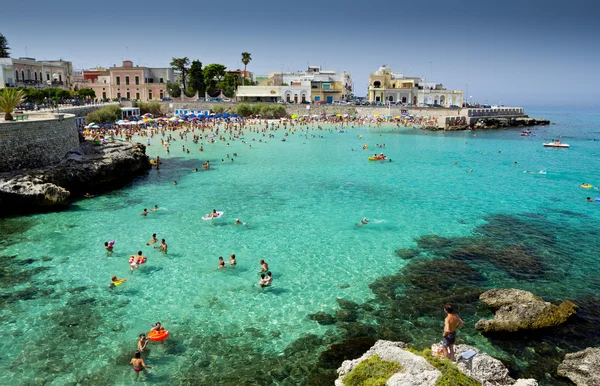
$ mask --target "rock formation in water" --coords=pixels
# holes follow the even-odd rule
[[[565,358],[562,363],[558,366],[558,374],[561,376],[566,377],[579,386],[591,386],[600,385],[600,348],[587,348],[585,350],[573,353],[566,354]]]
[[[343,378],[363,361],[375,355],[379,355],[382,360],[396,362],[402,364],[402,369],[386,381],[387,386],[434,386],[438,379],[444,375],[423,357],[406,350],[408,345],[404,343],[380,340],[363,355],[357,359],[344,361],[338,371],[338,378],[335,382],[335,386],[344,386]],[[459,371],[480,382],[484,386],[538,386],[537,380],[532,379],[523,379],[515,380],[509,376],[509,371],[499,360],[488,355],[473,347],[465,345],[456,345],[456,352],[458,360],[456,365]],[[462,354],[469,350],[473,350],[477,353],[468,359],[461,358]]]
[[[37,212],[67,207],[73,198],[82,196],[86,193],[106,191],[120,187],[128,183],[136,176],[142,174],[150,168],[149,158],[145,153],[145,145],[119,142],[99,145],[88,143],[82,144],[80,151],[69,153],[60,163],[37,169],[26,169],[0,174],[0,216]]]
[[[550,121],[545,119],[538,119],[526,117],[518,117],[516,118],[482,118],[477,121],[473,126],[474,129],[493,129],[515,127],[546,125],[550,124]]]
[[[476,323],[476,329],[486,333],[493,332],[515,332],[521,330],[530,330],[557,326],[567,321],[572,315],[576,314],[577,306],[573,303],[569,301],[564,301],[558,306],[549,302],[545,302],[540,298],[529,292],[515,289],[499,289],[487,291],[480,296],[480,300],[497,310],[494,318],[490,320],[482,319]]]

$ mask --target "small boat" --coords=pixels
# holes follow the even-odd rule
[[[369,157],[368,160],[371,161],[379,161],[386,160],[387,158],[387,156],[382,156],[384,157]]]
[[[569,144],[562,143],[558,141],[553,141],[555,142],[548,143],[544,143],[543,146],[546,147],[565,148],[569,148]]]

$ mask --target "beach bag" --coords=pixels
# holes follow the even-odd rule
[[[436,343],[431,346],[432,356],[443,357],[444,351],[445,349],[442,343],[440,342],[441,343]]]

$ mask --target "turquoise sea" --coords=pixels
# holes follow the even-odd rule
[[[150,343],[145,354],[152,372],[140,376],[139,383],[161,385],[331,385],[341,360],[358,357],[377,339],[403,340],[423,349],[440,340],[443,327],[443,303],[454,302],[466,323],[458,338],[501,358],[516,377],[536,377],[545,385],[570,384],[554,374],[564,353],[600,344],[599,252],[600,248],[600,203],[586,203],[586,196],[600,197],[600,191],[580,188],[582,182],[600,186],[600,112],[590,109],[542,108],[526,110],[531,116],[549,119],[556,124],[533,129],[535,136],[521,138],[519,129],[447,133],[388,127],[346,127],[341,134],[332,126],[300,128],[284,137],[285,130],[269,131],[273,138],[248,130],[242,139],[203,145],[204,149],[176,135],[168,156],[156,135],[146,153],[164,160],[159,172],[154,169],[125,188],[75,203],[69,210],[0,220],[1,307],[0,384],[95,385],[131,385],[133,374],[129,362],[135,350],[138,334],[149,331],[151,323],[162,322],[171,335],[164,344]],[[515,336],[481,336],[474,328],[475,321],[493,314],[476,299],[483,290],[511,286],[532,291],[550,301],[570,299],[581,307],[577,317],[561,328]],[[260,258],[267,261],[274,278],[271,288],[257,289]],[[141,249],[149,261],[130,275],[128,257]],[[168,255],[145,245],[153,233],[168,243]],[[544,149],[542,143],[561,136],[570,149]],[[237,267],[217,270],[219,255],[228,263],[232,252],[237,256]],[[368,162],[368,156],[384,151],[394,162]],[[225,212],[221,219],[205,222],[200,217],[214,209]],[[127,283],[108,290],[111,275],[127,278]],[[108,257],[103,242],[116,240],[114,253]],[[161,209],[144,217],[139,213],[156,205]],[[356,225],[365,216],[371,221],[363,227]],[[207,159],[212,165],[208,171],[201,168]],[[238,217],[246,226],[233,225]]]

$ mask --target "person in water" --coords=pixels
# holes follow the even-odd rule
[[[265,273],[261,274],[261,279],[259,279],[258,286],[261,287],[261,288],[266,286],[266,280],[267,282],[266,275],[264,274]]]
[[[127,282],[127,280],[123,278],[117,278],[117,276],[112,276],[110,286],[114,288],[115,287],[123,283]]]
[[[360,220],[359,226],[362,226],[368,224],[370,222],[365,216],[364,218]]]
[[[218,269],[220,269],[227,268],[224,262],[223,257],[219,257],[219,264]]]
[[[268,269],[268,264],[269,263],[265,262],[262,258],[259,263],[261,264],[261,272],[268,272],[269,268]]]
[[[272,274],[269,270],[267,273],[267,277],[266,277],[264,286],[266,287],[270,286],[273,280]]]
[[[132,255],[133,259],[131,263],[130,264],[130,273],[132,273],[134,269],[138,269],[140,264],[142,260],[146,259],[146,257],[142,255],[142,251],[138,251],[138,254],[136,255]]]
[[[146,216],[150,213],[148,211],[145,207],[143,211],[141,214],[141,215]]]
[[[139,373],[146,370],[147,368],[144,359],[141,358],[141,353],[139,350],[134,353],[134,358],[131,359],[130,363],[133,367],[133,371],[135,371],[135,376],[134,381],[135,379],[136,383],[139,376]],[[149,368],[154,369],[154,366]]]
[[[155,233],[154,235],[153,233],[152,238],[145,244],[148,246],[150,245],[158,242],[158,240]]]
[[[214,210],[210,213],[208,215],[209,218],[214,218],[218,217],[218,215],[216,209],[212,209]]]
[[[237,264],[236,259],[236,258],[235,254],[231,254],[230,259],[230,264],[231,266],[235,266]]]
[[[240,220],[236,218],[235,221],[235,225],[243,225],[243,224]]]
[[[593,202],[595,201],[590,198],[592,197],[588,197],[586,198],[587,202]]]
[[[160,322],[156,322],[156,324],[151,328],[150,332],[154,331],[159,332],[164,331],[165,329]],[[162,345],[163,344],[164,344],[164,339],[160,341]]]
[[[444,305],[444,310],[447,315],[445,319],[442,343],[444,347],[444,357],[453,361],[455,360],[455,349],[454,347],[456,339],[456,330],[461,327],[462,327],[464,323],[460,317],[454,313],[453,306],[449,304]]]
[[[158,205],[155,205],[152,211],[153,212],[157,212],[159,208]]]
[[[167,249],[168,247],[166,243],[165,239],[162,239],[160,245],[153,248],[158,249],[162,252],[165,253],[167,253]]]
[[[138,351],[143,352],[148,342],[148,340],[145,333],[141,333],[139,336],[139,339],[137,343]]]
[[[114,241],[110,241],[112,242],[105,242],[104,244],[105,248],[109,255],[111,255],[113,252],[114,245]]]

